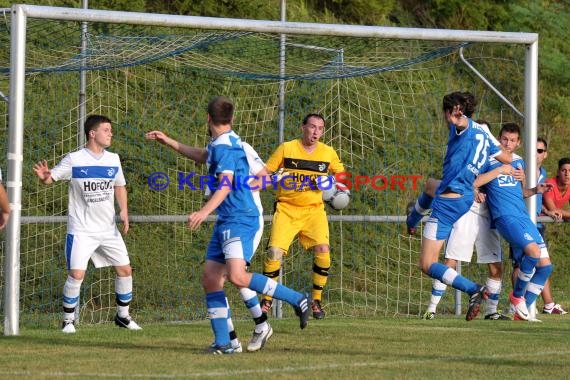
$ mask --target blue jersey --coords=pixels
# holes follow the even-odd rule
[[[489,158],[498,155],[501,151],[499,147],[493,142],[492,137],[486,132],[489,130],[468,118],[468,127],[462,131],[458,131],[455,125],[451,124],[449,128],[449,137],[446,154],[443,166],[443,175],[441,183],[436,193],[438,195],[445,191],[449,191],[460,194],[469,196],[473,195],[473,182],[483,166],[487,162]]]
[[[528,218],[528,212],[523,197],[522,183],[510,175],[500,175],[491,181],[484,186],[487,195],[486,200],[493,220],[506,216],[518,218]],[[492,158],[487,165],[483,168],[482,172],[488,172],[504,164]],[[520,156],[513,154],[512,167],[519,168],[525,169],[525,164]]]
[[[246,155],[239,136],[233,130],[219,136],[207,146],[208,154],[207,163],[209,175],[213,178],[213,189],[228,187],[232,189],[224,201],[217,207],[217,214],[222,217],[238,217],[259,216],[259,212],[254,202],[251,190],[247,185],[247,181],[249,173],[249,167]],[[229,174],[233,174],[233,183],[224,183],[219,181],[218,175],[222,173]]]

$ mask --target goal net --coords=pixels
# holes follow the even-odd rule
[[[191,233],[186,226],[186,215],[202,206],[203,193],[180,180],[193,173],[205,174],[205,168],[144,137],[144,133],[156,128],[187,144],[201,147],[207,144],[205,107],[212,96],[224,95],[235,101],[234,130],[266,159],[278,145],[280,106],[284,114],[283,135],[286,141],[299,137],[302,117],[311,112],[323,113],[327,124],[323,141],[336,149],[353,181],[351,204],[342,212],[329,210],[332,265],[323,301],[329,316],[420,315],[429,299],[432,281],[418,269],[420,240],[405,233],[405,205],[419,194],[427,177],[439,178],[448,134],[441,111],[442,95],[457,90],[474,92],[479,102],[474,118],[488,120],[496,133],[501,122],[514,121],[523,125],[523,119],[471,72],[458,56],[462,47],[467,61],[485,76],[519,109],[525,108],[525,45],[513,43],[486,43],[289,33],[283,43],[279,33],[133,25],[93,21],[87,24],[87,50],[81,51],[81,24],[77,21],[27,18],[23,165],[20,237],[20,320],[27,324],[56,324],[61,317],[61,294],[66,275],[64,254],[68,184],[41,185],[31,169],[34,163],[45,158],[52,167],[67,153],[80,148],[82,131],[79,99],[81,70],[87,79],[84,103],[87,114],[107,114],[114,122],[113,143],[109,150],[120,154],[127,182],[131,228],[125,239],[133,266],[134,294],[131,310],[140,322],[195,320],[207,317],[200,277],[212,222]],[[89,267],[81,292],[80,323],[110,322],[115,312],[114,270]],[[295,242],[284,260],[283,282],[296,289],[311,292],[312,255]],[[262,195],[266,218],[264,238],[251,265],[253,270],[261,273],[275,193],[267,190]],[[6,48],[0,54],[0,91],[9,98],[10,57]],[[0,130],[5,152],[8,148],[8,103],[0,100]],[[228,290],[234,318],[249,316],[235,290]],[[171,181],[163,190],[154,189],[148,178],[159,171]],[[472,264],[463,272],[479,281],[487,270]],[[0,39],[5,46],[10,45],[10,18],[6,16]],[[454,298],[447,295],[440,305],[440,313],[453,312]],[[284,316],[292,316],[292,311],[285,307]],[[284,50],[284,66],[279,58]],[[7,165],[2,166],[5,181]]]

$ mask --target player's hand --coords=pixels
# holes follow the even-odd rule
[[[522,182],[524,181],[526,177],[525,173],[523,169],[518,167],[513,169],[512,175],[517,181]]]
[[[166,140],[168,139],[168,136],[164,133],[161,131],[156,130],[148,132],[147,132],[144,137],[148,140],[155,140],[163,144],[166,144]]]
[[[3,212],[1,213],[0,214],[0,229],[4,229],[7,224],[10,214],[9,212]]]
[[[507,175],[511,176],[514,175],[515,168],[514,168],[509,164],[505,164],[500,167],[499,171],[501,175]]]
[[[189,215],[188,220],[188,227],[192,230],[196,230],[207,217],[208,215],[207,213],[201,210],[200,211],[194,212]]]
[[[476,191],[475,194],[475,201],[478,203],[484,203],[486,199],[486,194],[482,192],[478,191]]]
[[[129,224],[128,211],[124,210],[125,211],[121,210],[119,214],[121,220],[123,224],[122,233],[126,235],[128,232],[129,228]]]
[[[290,175],[290,173],[285,171],[285,169],[284,168],[280,168],[270,176],[273,183],[274,182],[280,182],[283,177]]]
[[[44,182],[48,180],[51,175],[48,165],[46,160],[42,160],[37,163],[33,166],[33,170],[36,174],[40,180]]]
[[[541,183],[536,186],[536,193],[538,194],[542,194],[553,190],[554,186],[553,184],[549,183]]]

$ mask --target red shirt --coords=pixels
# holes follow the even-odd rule
[[[564,205],[569,202],[570,198],[570,192],[568,188],[565,194],[561,194],[561,193],[558,187],[556,178],[548,178],[544,183],[549,183],[553,185],[553,189],[550,191],[543,194],[544,198],[552,200],[554,203],[556,208],[559,209],[563,208]]]

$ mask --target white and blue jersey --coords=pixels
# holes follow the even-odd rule
[[[498,143],[491,135],[487,127],[468,119],[468,127],[459,132],[454,124],[449,125],[449,138],[443,166],[443,178],[436,192],[436,196],[432,204],[432,213],[424,228],[424,237],[431,240],[444,240],[449,237],[453,224],[470,209],[474,199],[473,188],[473,182],[488,159],[501,153]],[[441,197],[441,194],[448,192],[455,193],[463,196],[454,198],[448,197]]]
[[[219,136],[208,145],[208,154],[207,163],[209,175],[214,178],[213,187],[215,189],[231,186],[231,190],[226,198],[217,208],[218,218],[215,225],[212,237],[207,250],[206,259],[222,263],[229,259],[241,259],[250,262],[254,252],[254,242],[256,234],[260,228],[260,213],[256,205],[250,188],[245,185],[250,174],[249,164],[239,136],[231,131]],[[224,183],[219,181],[218,176],[223,173],[233,175],[233,183]]]
[[[118,155],[104,150],[101,156],[94,155],[89,149],[84,148],[78,151],[67,154],[58,165],[51,169],[51,176],[54,181],[69,180],[69,203],[67,233],[75,235],[97,235],[116,231],[114,197],[114,186],[125,186],[126,182]]]
[[[515,254],[515,260],[520,260],[522,253],[522,249],[533,242],[539,245],[545,251],[544,241],[537,228],[530,218],[523,197],[523,192],[522,183],[516,180],[513,176],[501,174],[484,186],[487,194],[486,200],[494,223],[499,232],[511,245]],[[525,164],[521,157],[513,153],[512,167],[525,169]],[[481,172],[488,172],[502,165],[501,163],[496,160],[492,159]]]

